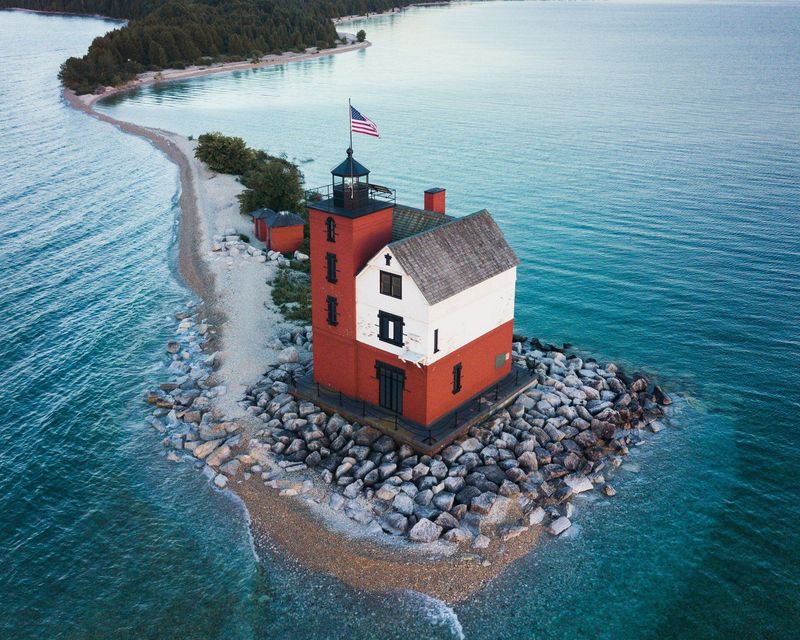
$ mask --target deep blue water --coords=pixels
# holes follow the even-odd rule
[[[211,129],[244,136],[250,144],[301,159],[309,187],[324,183],[347,146],[346,98],[379,124],[384,139],[356,138],[356,157],[373,170],[373,180],[397,188],[400,201],[420,205],[425,187],[446,186],[451,213],[490,208],[520,256],[517,317],[519,330],[655,373],[679,397],[671,427],[632,454],[633,465],[619,474],[616,499],[580,503],[574,534],[542,545],[452,615],[412,594],[366,595],[272,557],[255,563],[239,508],[187,468],[163,460],[157,437],[142,426],[141,391],[157,372],[161,347],[173,328],[166,316],[189,298],[171,271],[177,183],[175,169],[149,145],[68,109],[60,100],[55,73],[62,58],[80,52],[111,24],[96,20],[0,13],[0,158],[7,178],[0,186],[2,402],[0,440],[0,546],[7,570],[0,578],[3,634],[24,637],[344,637],[454,637],[458,623],[468,638],[796,637],[800,626],[800,513],[795,471],[800,467],[796,367],[800,353],[800,244],[797,231],[800,196],[800,9],[798,3],[681,4],[491,2],[419,9],[346,27],[366,29],[375,46],[355,54],[144,89],[104,107],[117,117],[195,135]]]

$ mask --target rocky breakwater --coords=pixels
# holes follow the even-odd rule
[[[213,327],[190,310],[195,306],[190,302],[189,311],[175,313],[179,323],[173,339],[167,342],[165,349],[167,357],[166,370],[170,375],[170,379],[147,392],[147,402],[155,407],[147,421],[155,430],[164,435],[163,444],[168,451],[167,458],[177,462],[185,458],[192,460],[218,487],[225,488],[229,477],[234,476],[242,462],[233,459],[232,451],[242,442],[241,424],[228,420],[213,407],[213,400],[227,394],[226,386],[217,384],[212,373],[219,360],[219,353],[206,354],[203,350],[214,333]]]
[[[522,343],[514,344],[515,360],[528,366],[537,383],[511,403],[434,456],[416,454],[410,447],[373,428],[350,422],[338,415],[328,415],[312,403],[295,400],[287,384],[293,377],[310,369],[294,354],[312,336],[284,334],[283,362],[271,370],[247,391],[240,404],[264,425],[253,432],[248,455],[276,461],[278,469],[266,472],[261,461],[250,472],[260,471],[267,488],[283,488],[283,495],[307,493],[322,480],[327,489],[308,498],[328,509],[343,512],[368,534],[398,536],[425,543],[441,540],[479,550],[517,537],[532,527],[542,527],[555,536],[571,527],[572,496],[596,490],[609,497],[616,493],[610,481],[631,447],[644,441],[646,434],[659,431],[662,425],[656,420],[670,400],[666,394],[643,375],[629,376],[610,363],[604,365],[556,350],[524,349]],[[294,484],[280,483],[291,475],[298,479]]]

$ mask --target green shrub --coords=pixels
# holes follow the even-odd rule
[[[307,323],[311,321],[311,293],[310,280],[308,276],[286,267],[279,269],[272,283],[272,297],[273,301],[286,319],[301,321]]]
[[[195,151],[195,156],[202,161],[214,172],[238,175],[245,173],[251,165],[255,157],[253,150],[249,149],[242,138],[226,136],[218,132],[201,134],[198,138],[198,145]]]

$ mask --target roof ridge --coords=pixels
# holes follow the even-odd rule
[[[460,217],[445,215],[447,214],[438,214],[435,212],[429,212],[438,215],[443,215],[450,219],[441,224],[400,239],[391,242],[386,246],[395,246],[413,238],[418,238],[423,235],[446,228],[457,222],[469,219],[480,214],[488,214],[491,218],[491,214],[486,208]],[[423,209],[419,211],[428,211]]]

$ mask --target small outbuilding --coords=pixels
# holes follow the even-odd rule
[[[303,243],[304,233],[304,222],[301,217],[288,211],[278,212],[264,208],[251,213],[254,223],[255,236],[266,244],[267,249],[283,253],[292,253],[300,249]]]

